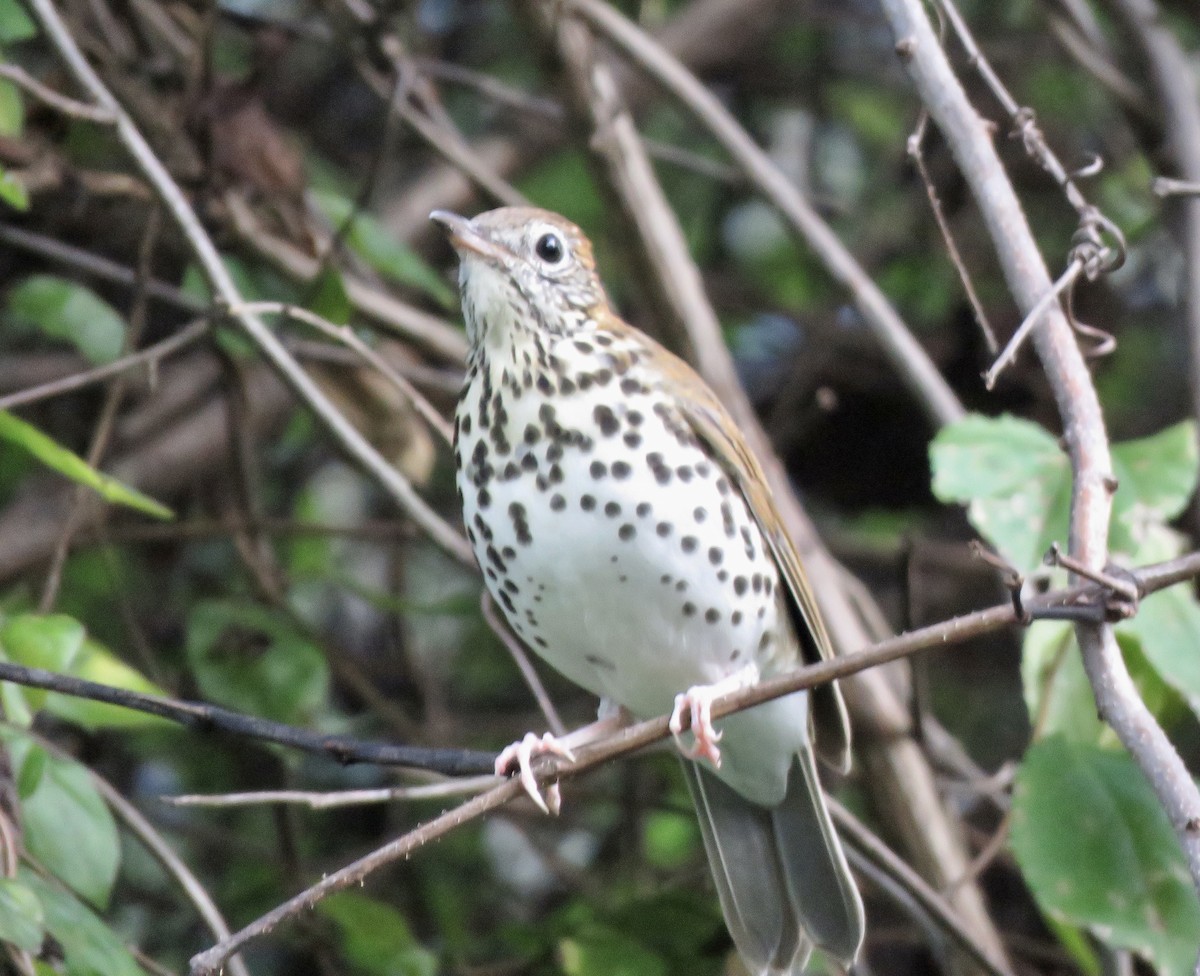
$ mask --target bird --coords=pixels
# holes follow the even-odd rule
[[[598,273],[591,244],[579,227],[560,215],[533,207],[502,207],[468,218],[441,209],[430,214],[458,254],[460,293],[469,346],[466,375],[455,413],[454,451],[464,527],[492,598],[521,642],[576,684],[601,697],[601,715],[620,709],[639,719],[669,713],[724,918],[735,946],[751,974],[801,974],[814,947],[848,966],[857,957],[866,929],[862,901],[823,797],[815,756],[844,771],[850,760],[846,710],[835,684],[791,694],[713,722],[711,703],[722,694],[833,654],[801,561],[786,532],[760,464],[716,395],[686,363],[613,312]],[[573,756],[569,740],[531,734],[497,757],[498,774],[515,765],[543,808],[528,764],[539,752]]]

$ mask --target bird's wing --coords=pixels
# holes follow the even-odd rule
[[[785,529],[763,469],[731,417],[711,390],[691,367],[665,349],[657,347],[655,352],[663,357],[660,364],[676,388],[685,391],[678,399],[681,412],[696,434],[711,450],[714,458],[739,489],[769,546],[792,598],[793,615],[805,661],[811,663],[835,656],[811,587],[795,547]],[[831,683],[817,688],[812,698],[814,716],[819,732],[817,747],[822,758],[837,769],[846,770],[849,762],[849,724],[843,699],[836,685]]]

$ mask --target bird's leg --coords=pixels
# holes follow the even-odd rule
[[[501,751],[495,761],[495,773],[499,776],[508,776],[511,767],[515,767],[525,791],[544,813],[557,815],[561,806],[560,790],[557,783],[548,784],[544,798],[532,771],[532,759],[542,755],[555,755],[570,761],[575,761],[574,749],[587,745],[600,739],[628,724],[629,716],[622,708],[604,700],[601,705],[599,719],[560,738],[549,732],[539,736],[531,732]]]
[[[681,752],[690,759],[708,758],[717,769],[721,764],[721,755],[717,745],[722,734],[713,727],[711,714],[713,702],[724,695],[756,684],[760,676],[757,664],[751,663],[712,684],[693,686],[683,693],[676,696],[669,727]],[[688,747],[682,739],[684,713],[690,713],[690,728],[694,738],[694,744]]]

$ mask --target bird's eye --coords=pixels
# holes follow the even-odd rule
[[[545,233],[537,240],[534,250],[538,257],[548,264],[553,265],[559,264],[566,257],[566,248],[561,238],[556,233]]]

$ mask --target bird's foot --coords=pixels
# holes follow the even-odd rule
[[[561,806],[561,796],[557,782],[546,787],[544,796],[533,774],[532,762],[535,757],[542,755],[554,755],[574,762],[575,756],[571,749],[548,731],[541,736],[531,732],[525,735],[523,739],[508,746],[499,753],[495,761],[495,773],[499,776],[509,776],[510,768],[515,764],[521,783],[527,794],[544,813],[557,815]]]
[[[759,678],[759,671],[756,665],[750,664],[715,683],[694,686],[676,697],[669,727],[681,752],[690,760],[708,758],[716,769],[721,767],[721,755],[718,744],[723,734],[714,728],[711,714],[714,701],[726,694],[756,684]],[[690,728],[695,742],[689,746],[682,740],[684,714],[690,714]]]

